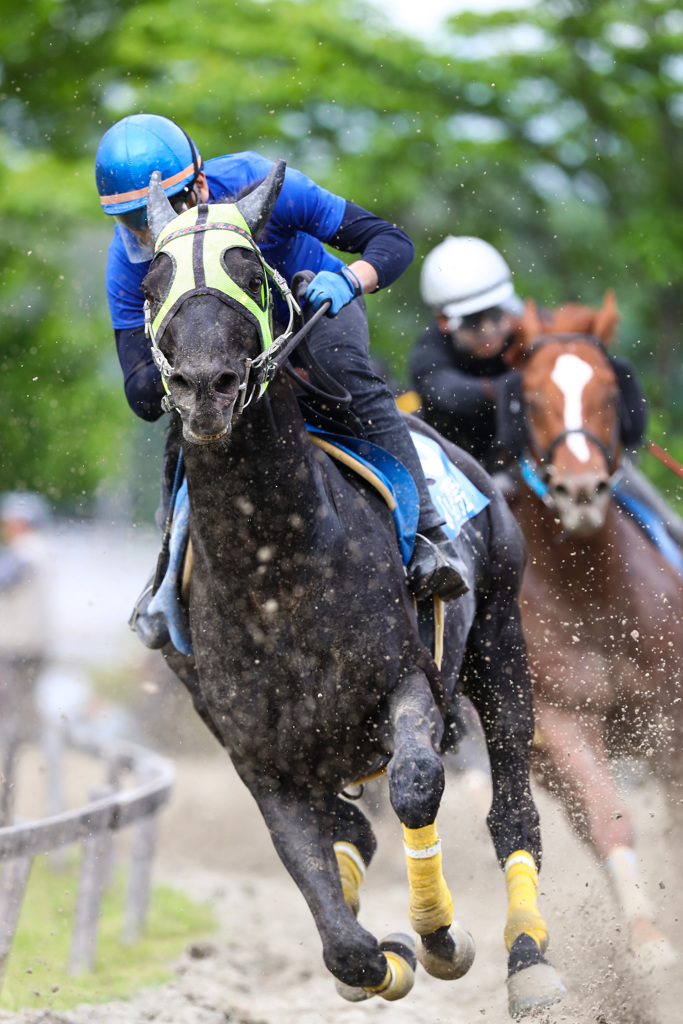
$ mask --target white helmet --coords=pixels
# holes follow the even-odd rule
[[[464,236],[459,237],[449,236],[428,254],[424,261],[421,274],[421,291],[423,300],[436,314],[443,315],[452,320],[498,306],[515,315],[521,314],[523,303],[515,293],[510,270],[505,260],[494,247],[482,239]]]

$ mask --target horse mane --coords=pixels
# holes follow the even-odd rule
[[[605,294],[602,306],[598,308],[578,303],[567,303],[554,310],[539,310],[533,300],[527,300],[524,312],[520,318],[514,333],[514,339],[505,354],[505,359],[511,367],[518,368],[541,336],[552,334],[585,334],[599,339],[607,347],[614,341],[616,327],[621,318],[617,308],[614,290],[610,288]]]

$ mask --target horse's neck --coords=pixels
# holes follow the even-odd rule
[[[227,523],[232,518],[249,518],[255,531],[263,521],[264,528],[274,532],[289,527],[286,517],[296,516],[301,523],[310,518],[312,505],[310,490],[319,487],[320,471],[314,460],[316,451],[310,443],[290,382],[281,375],[268,386],[267,397],[249,407],[234,427],[227,447],[188,448],[185,458],[193,521],[199,530],[209,529],[212,522]]]

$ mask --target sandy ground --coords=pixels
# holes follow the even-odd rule
[[[171,803],[161,816],[156,876],[211,904],[220,923],[218,934],[190,949],[176,963],[174,980],[163,988],[143,992],[129,1002],[79,1008],[69,1012],[32,1011],[18,1014],[0,1013],[0,1020],[17,1024],[125,1024],[154,1021],[176,1024],[369,1024],[373,1022],[473,1024],[479,1021],[509,1023],[505,982],[506,957],[502,937],[505,909],[504,885],[484,823],[487,800],[486,784],[474,785],[470,776],[451,771],[439,818],[446,876],[453,892],[457,918],[474,934],[478,955],[468,976],[456,982],[434,981],[419,968],[414,989],[400,1004],[375,999],[362,1004],[346,1004],[337,994],[320,956],[320,942],[303,900],[276,856],[257,810],[224,754],[210,743],[191,754],[175,757],[179,775]],[[664,974],[642,978],[636,970],[601,872],[585,849],[571,836],[554,801],[540,792],[545,849],[540,904],[551,930],[550,958],[561,973],[570,994],[563,1004],[535,1019],[586,1024],[658,1024],[683,1022],[683,970],[678,966]],[[384,782],[372,783],[364,805],[375,825],[380,847],[363,889],[362,923],[380,937],[395,931],[407,931],[407,889],[399,825],[389,806]],[[667,807],[657,789],[647,779],[629,793],[640,832],[647,888],[666,931],[675,942],[680,935],[680,858],[669,848]],[[81,786],[85,779],[81,763],[74,769]]]

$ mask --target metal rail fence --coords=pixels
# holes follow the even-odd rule
[[[66,846],[77,843],[83,846],[69,965],[71,974],[94,969],[98,924],[102,899],[112,869],[115,833],[130,826],[135,829],[130,854],[122,941],[133,944],[143,929],[148,908],[156,831],[156,813],[169,799],[175,776],[174,768],[169,761],[137,745],[119,742],[107,746],[70,742],[68,746],[101,759],[105,769],[104,783],[90,790],[90,801],[79,809],[51,815],[39,821],[18,821],[0,830],[0,987],[3,980],[34,856],[49,854],[57,860]],[[64,742],[56,731],[44,739],[43,749],[47,762],[48,787],[52,786],[54,803],[55,780],[59,778]],[[125,772],[133,773],[134,785],[121,789]]]

